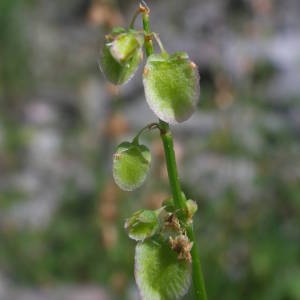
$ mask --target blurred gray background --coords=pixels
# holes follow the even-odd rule
[[[144,99],[140,68],[135,77],[124,87],[118,88],[107,83],[98,69],[98,58],[105,34],[114,26],[128,24],[139,1],[87,0],[0,0],[0,300],[139,300],[133,276],[134,243],[128,239],[123,227],[124,219],[141,207],[156,208],[170,195],[160,140],[153,132],[142,141],[152,149],[153,161],[150,176],[142,188],[133,193],[121,192],[112,181],[111,158],[117,144],[132,137],[143,126],[156,120]],[[300,300],[300,18],[300,0],[184,0],[147,1],[151,9],[152,30],[159,33],[168,52],[186,51],[198,65],[201,78],[201,94],[197,112],[188,121],[173,127],[181,183],[186,194],[199,205],[195,226],[209,299]],[[194,299],[191,291],[185,299]],[[135,24],[140,28],[140,19]]]

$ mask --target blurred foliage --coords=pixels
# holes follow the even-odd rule
[[[237,200],[235,195],[230,193],[222,199],[218,199],[219,205],[213,208],[209,207],[205,210],[210,211],[213,216],[203,221],[202,226],[214,221],[214,231],[208,236],[205,230],[199,233],[200,240],[200,248],[202,244],[202,259],[206,276],[209,294],[212,299],[299,299],[295,295],[300,292],[298,279],[290,277],[290,270],[296,269],[299,273],[299,265],[295,267],[295,261],[298,261],[300,253],[299,248],[299,229],[299,210],[288,217],[280,214],[283,207],[278,209],[273,203],[279,204],[281,198],[269,199],[257,199],[256,203],[242,207],[237,206]],[[287,193],[296,193],[296,197],[300,199],[299,187],[290,187]],[[284,209],[293,204],[288,202],[284,204]],[[298,282],[298,289],[295,291],[295,284],[291,282]],[[206,235],[206,239],[202,238]]]
[[[96,194],[79,191],[73,183],[66,183],[65,191],[62,196],[62,203],[49,226],[38,231],[25,230],[13,227],[7,224],[0,229],[0,259],[1,271],[20,284],[41,285],[51,282],[64,282],[68,283],[75,282],[108,282],[109,275],[117,271],[127,269],[127,273],[131,273],[131,267],[133,258],[129,255],[124,255],[123,248],[119,245],[124,244],[121,239],[111,252],[109,256],[104,249],[100,237],[97,216],[97,199]],[[10,201],[12,197],[18,195],[4,194],[1,200]],[[125,242],[127,247],[129,243]]]
[[[11,96],[20,96],[24,90],[28,85],[30,78],[30,68],[28,58],[28,48],[24,34],[22,22],[22,10],[25,4],[20,0],[0,0],[0,58],[1,56],[0,65],[0,96],[2,95],[7,102]]]
[[[265,60],[258,60],[253,67],[251,74],[249,74],[253,84],[265,84],[273,78],[276,74],[278,70],[277,69],[271,61]]]

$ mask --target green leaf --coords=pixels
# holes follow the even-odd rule
[[[144,70],[143,80],[145,91],[146,99],[150,107],[159,118],[168,123],[175,123],[182,122],[188,119],[196,109],[196,104],[199,97],[200,86],[199,85],[199,74],[196,66],[189,58],[185,52],[177,52],[170,56],[169,57],[166,53],[150,55]]]
[[[187,293],[191,280],[190,264],[184,260],[178,260],[176,252],[172,251],[168,243],[164,242],[159,243],[150,239],[144,242],[138,243],[136,247],[135,260],[135,277],[142,299],[147,300],[174,300],[182,298]]]
[[[161,210],[162,209],[160,209],[155,211],[149,210],[140,210],[134,213],[133,216],[126,220],[125,227],[128,233],[129,237],[137,241],[142,241],[156,234],[159,228],[159,221],[158,216]]]
[[[127,142],[124,142],[119,145],[113,159],[113,176],[115,181],[120,188],[126,191],[131,191],[141,186],[145,179],[150,168],[151,156],[149,149],[143,145],[138,145]]]

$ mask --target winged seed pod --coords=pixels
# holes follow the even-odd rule
[[[102,50],[99,64],[101,70],[107,79],[111,82],[117,85],[123,84],[129,80],[134,74],[137,69],[143,58],[142,45],[143,47],[143,37],[137,32],[133,30],[126,31],[122,28],[118,28],[113,30],[111,34],[106,37],[106,42]]]
[[[122,142],[117,148],[117,150],[113,157],[113,176],[115,181],[119,187],[123,190],[127,191],[131,191],[141,186],[145,179],[150,168],[151,156],[149,149],[145,146],[132,143],[128,142]]]
[[[162,208],[161,208],[157,210],[140,210],[134,213],[130,218],[126,220],[125,224],[125,228],[128,233],[129,237],[137,241],[142,241],[146,239],[151,237],[156,234],[159,228],[159,220],[158,216],[162,210]]]
[[[141,296],[143,300],[171,300],[181,299],[187,292],[191,282],[190,262],[183,260],[179,260],[176,252],[172,250],[168,243],[149,239],[143,242],[139,242],[136,247],[135,258],[135,277]]]
[[[199,82],[199,76],[197,66],[189,58],[185,52],[177,52],[169,56],[168,54],[164,52],[160,54],[153,54],[149,56],[147,63],[144,69],[143,80],[146,98],[148,104],[153,111],[159,118],[168,123],[179,123],[188,119],[193,113],[195,111],[200,89]]]
[[[131,30],[128,32],[119,34],[119,35],[115,37],[111,44],[110,49],[112,55],[115,59],[117,62],[122,63],[126,62],[129,59],[134,55],[136,51],[141,52],[141,48],[143,44],[143,36],[142,36],[138,33],[135,31]]]

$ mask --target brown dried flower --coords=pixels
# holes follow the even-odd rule
[[[181,226],[179,221],[176,215],[172,213],[170,213],[166,218],[164,226],[169,229],[171,229],[178,232],[179,232],[183,231],[181,230]]]
[[[189,238],[186,235],[180,234],[173,239],[172,237],[169,237],[169,243],[171,247],[171,249],[178,253],[178,259],[181,260],[185,260],[190,263],[191,263],[192,259],[191,254],[190,252],[193,246],[193,242],[190,242]]]

